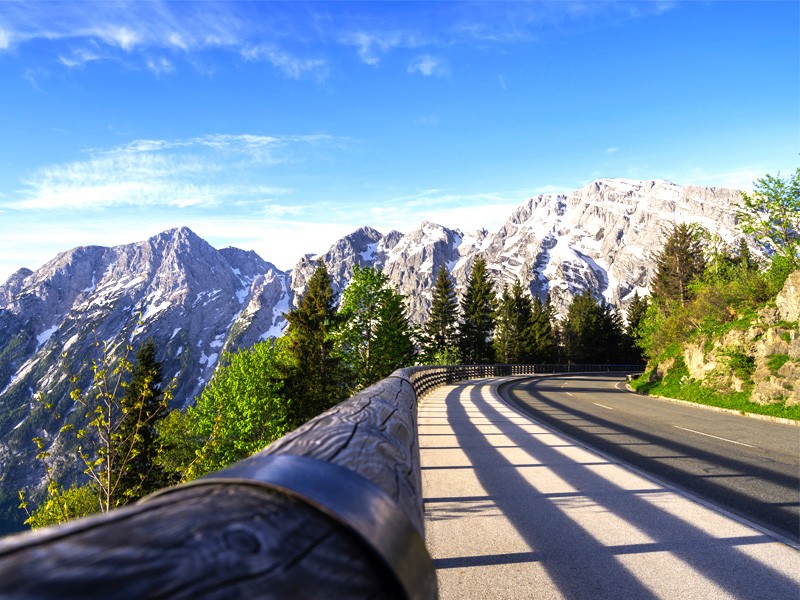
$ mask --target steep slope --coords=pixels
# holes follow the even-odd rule
[[[80,247],[61,254],[35,272],[19,271],[0,290],[0,420],[0,486],[4,493],[37,483],[44,474],[37,464],[31,468],[35,447],[30,439],[36,436],[53,441],[64,419],[75,409],[68,397],[70,374],[78,375],[80,388],[85,389],[91,384],[91,363],[100,359],[103,344],[120,356],[128,344],[135,346],[150,336],[156,341],[167,379],[176,378],[175,399],[180,405],[191,401],[210,378],[222,351],[252,344],[257,338],[282,329],[281,303],[287,296],[287,276],[254,254],[232,249],[217,251],[190,230],[185,228],[164,232],[144,242],[111,248]],[[37,398],[54,404],[53,410],[45,410]]]

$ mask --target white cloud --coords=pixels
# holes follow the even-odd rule
[[[302,59],[278,48],[272,44],[264,44],[242,50],[242,56],[248,60],[258,60],[265,59],[275,67],[291,78],[298,79],[308,73],[314,74],[317,79],[323,79],[327,74],[327,62],[323,59]]]
[[[89,62],[100,60],[102,57],[97,53],[88,49],[79,49],[73,51],[70,56],[60,55],[58,58],[60,62],[69,68],[73,68],[81,66]]]
[[[341,36],[340,41],[342,44],[355,47],[360,60],[366,64],[373,66],[379,63],[382,55],[398,47],[404,45],[404,35],[397,32],[391,32],[369,33],[365,31],[356,31]]]
[[[189,45],[181,34],[177,32],[170,32],[167,37],[167,41],[168,45],[181,50],[185,51],[189,51]]]
[[[9,32],[0,27],[0,50],[4,50],[9,48],[11,44],[11,38]]]
[[[182,140],[137,140],[109,150],[90,152],[89,159],[41,168],[23,182],[25,187],[15,198],[4,200],[1,206],[16,211],[65,209],[87,210],[120,206],[215,207],[224,202],[240,200],[268,201],[267,196],[287,193],[286,188],[264,184],[262,180],[270,175],[263,169],[303,154],[303,147],[313,147],[333,141],[330,136],[320,135],[275,137],[245,134],[241,135],[211,135]]]
[[[619,148],[615,147],[609,147],[605,149],[605,153],[609,154],[613,154],[617,152]]]
[[[165,57],[160,57],[155,59],[151,58],[147,58],[147,68],[157,76],[172,72],[174,67],[171,61]]]
[[[90,33],[90,37],[97,37],[105,43],[111,46],[116,46],[129,53],[134,47],[142,42],[143,35],[127,26],[112,26],[95,27]]]
[[[449,74],[449,67],[442,59],[429,55],[422,55],[413,60],[409,65],[407,70],[409,74],[419,73],[427,77],[433,76],[442,77]]]

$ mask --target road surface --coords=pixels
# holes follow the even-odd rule
[[[797,599],[800,595],[800,551],[761,529],[753,527],[620,464],[608,456],[595,453],[505,403],[498,394],[498,379],[442,386],[424,397],[419,405],[419,434],[427,545],[436,566],[441,600],[516,599],[680,599]],[[601,398],[596,402],[612,407]]]
[[[637,395],[626,390],[620,376],[591,374],[542,377],[505,386],[501,393],[535,418],[544,422],[590,446],[695,494],[792,540],[800,544],[800,427],[750,418],[741,415],[706,410],[697,406]]]

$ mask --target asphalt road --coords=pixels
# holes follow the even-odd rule
[[[507,384],[500,392],[510,403],[539,420],[587,445],[693,494],[800,544],[800,427],[750,418],[638,395],[627,391],[620,375],[577,375],[549,376]]]

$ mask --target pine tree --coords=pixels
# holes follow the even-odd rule
[[[112,470],[111,505],[119,506],[153,492],[166,484],[164,474],[156,462],[158,451],[156,424],[167,415],[167,407],[162,386],[163,380],[162,365],[156,358],[156,346],[151,337],[138,350],[132,369],[131,379],[125,386],[125,390],[120,402],[122,413],[116,432],[112,436],[111,446]]]
[[[532,363],[544,363],[551,362],[554,358],[554,354],[555,338],[552,323],[554,317],[552,307],[549,301],[549,296],[546,302],[542,302],[538,296],[533,299],[531,330],[530,338],[532,346],[530,359]]]
[[[497,313],[497,322],[494,345],[498,360],[508,364],[526,364],[535,361],[533,319],[533,303],[529,295],[527,295],[520,281],[516,279],[510,291],[504,287]]]
[[[623,342],[624,330],[622,320],[615,308],[604,301],[599,303],[588,289],[574,297],[569,307],[564,327],[567,361],[579,364],[591,364],[600,363],[605,364],[626,362]]]
[[[398,368],[409,365],[413,359],[414,347],[410,325],[406,314],[404,297],[390,285],[388,277],[379,270],[372,267],[355,266],[352,279],[343,294],[340,310],[341,321],[336,334],[337,345],[353,374],[355,389],[361,389],[389,375]]]
[[[636,291],[628,307],[627,314],[626,334],[633,339],[637,339],[639,326],[644,318],[648,308],[649,304],[648,298],[639,296],[638,291]]]
[[[335,299],[330,277],[324,262],[320,259],[297,306],[284,315],[289,323],[286,334],[288,338],[288,353],[291,358],[291,364],[286,375],[287,395],[292,399],[295,424],[302,423],[327,410],[347,396],[347,380],[342,361],[334,352],[334,340],[332,333],[338,322]]]
[[[496,295],[493,283],[488,275],[486,268],[486,260],[482,257],[478,257],[473,265],[464,296],[461,301],[461,318],[459,324],[458,342],[461,360],[465,364],[486,364],[494,361],[494,351],[492,343],[492,336],[494,329],[495,302]]]
[[[457,340],[458,308],[453,283],[444,264],[439,269],[432,294],[431,309],[427,320],[423,328],[423,341],[424,361],[429,362],[439,362],[438,357],[457,355]]]
[[[674,226],[661,251],[656,258],[656,272],[652,285],[653,296],[662,300],[679,302],[682,307],[693,297],[689,285],[704,273],[705,261],[698,227],[687,224],[679,224]]]

